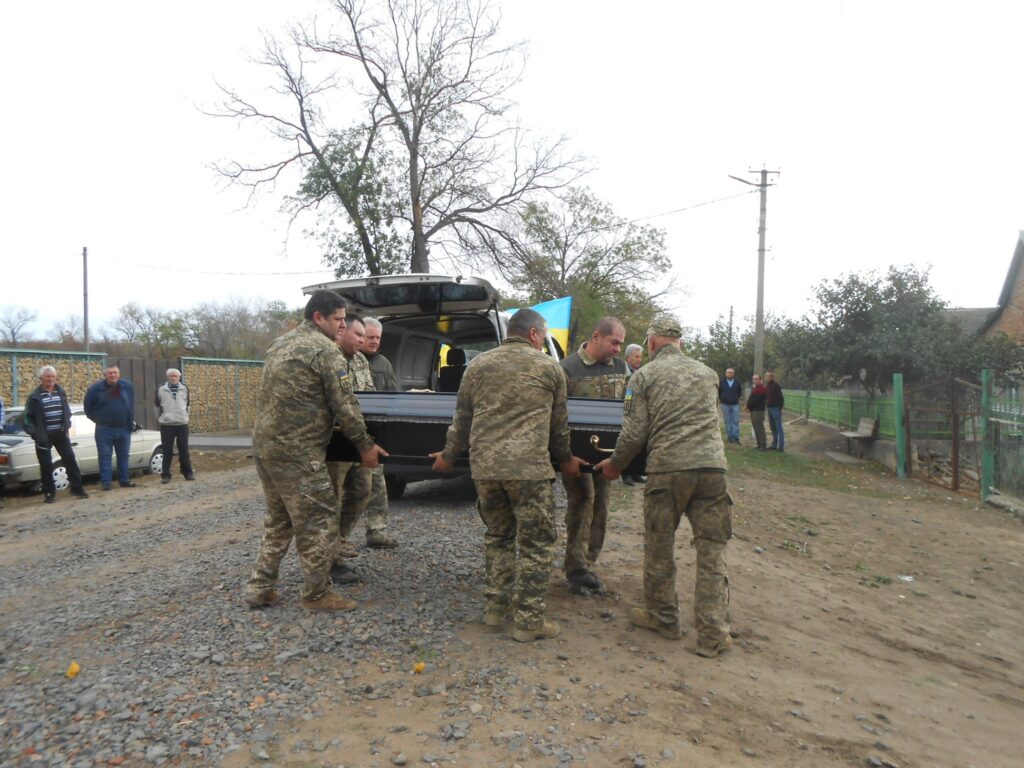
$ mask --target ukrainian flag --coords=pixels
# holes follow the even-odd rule
[[[572,351],[568,348],[571,319],[572,296],[559,298],[535,305],[531,308],[540,313],[547,320],[549,333],[558,341],[563,351],[567,355]]]
[[[564,354],[568,355],[569,329],[571,322],[572,297],[563,297],[535,305],[531,308],[541,314],[545,319],[548,325],[548,331],[558,342],[562,349]],[[506,310],[510,315],[516,313],[517,307]]]

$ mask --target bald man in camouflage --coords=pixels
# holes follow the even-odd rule
[[[675,582],[674,535],[683,514],[689,519],[697,553],[694,622],[697,633],[696,654],[713,658],[730,645],[729,589],[725,556],[726,544],[732,534],[731,501],[726,488],[726,459],[718,421],[718,377],[712,369],[684,355],[680,347],[681,325],[671,316],[658,316],[646,331],[650,362],[633,375],[625,397],[623,426],[613,455],[594,467],[613,481],[646,444],[648,481],[644,490],[645,552],[644,575],[644,607],[630,610],[630,619],[635,625],[658,632],[664,638],[679,639],[681,632]]]
[[[566,478],[579,475],[581,460],[571,455],[565,379],[557,363],[542,351],[548,328],[542,315],[531,309],[521,309],[508,321],[508,337],[497,347],[475,357],[466,370],[458,394],[455,414],[443,452],[433,453],[435,471],[450,472],[456,460],[468,449],[471,473],[478,495],[478,511],[485,524],[486,605],[482,621],[486,626],[501,627],[511,610],[514,618],[513,639],[526,642],[558,636],[559,624],[546,618],[546,601],[557,533],[554,514],[552,455]]]

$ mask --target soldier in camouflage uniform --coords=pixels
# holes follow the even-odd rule
[[[500,346],[475,357],[466,371],[459,390],[454,419],[443,452],[433,453],[435,471],[448,472],[468,447],[471,472],[478,494],[478,509],[487,529],[485,534],[486,600],[483,622],[492,627],[502,626],[511,608],[514,620],[513,639],[524,642],[558,636],[558,624],[545,618],[545,603],[557,534],[554,516],[552,455],[567,478],[579,475],[580,460],[570,454],[565,379],[556,362],[541,351],[548,330],[543,317],[532,309],[520,309],[509,321],[507,338]]]
[[[568,497],[565,518],[567,538],[563,570],[572,586],[598,590],[603,586],[592,570],[603,546],[609,513],[610,483],[600,475],[582,474],[575,478],[562,480]],[[624,342],[625,330],[621,321],[613,317],[603,317],[598,322],[589,340],[581,345],[577,351],[560,362],[567,381],[567,396],[607,399],[623,399],[630,373],[626,362],[618,357]]]
[[[345,325],[345,301],[331,291],[319,291],[308,300],[302,325],[278,338],[268,350],[257,400],[257,417],[252,437],[256,466],[264,490],[266,505],[265,530],[254,569],[245,589],[246,603],[255,608],[274,604],[278,596],[274,589],[281,562],[294,536],[304,576],[301,606],[309,610],[349,610],[356,604],[332,591],[329,570],[337,537],[336,506],[324,458],[335,423],[360,452],[364,464],[373,468],[385,453],[368,434],[343,359],[333,339]]]
[[[339,534],[333,561],[335,581],[339,583],[354,583],[359,578],[345,560],[358,554],[349,539],[349,535],[366,508],[371,489],[371,471],[357,462],[332,462],[328,463],[328,470],[337,501],[337,514]],[[370,391],[374,389],[369,364],[365,357],[359,350],[364,341],[364,324],[360,318],[354,316],[348,319],[347,327],[337,340],[354,391]]]
[[[371,490],[366,508],[366,542],[369,547],[378,548],[392,548],[398,546],[398,541],[388,534],[388,502],[384,471],[383,466],[372,470]],[[374,389],[379,392],[391,392],[398,391],[398,384],[392,365],[380,351],[383,326],[376,318],[366,317],[364,321],[365,329],[365,343],[362,351],[369,363],[372,376]]]
[[[730,643],[729,591],[725,554],[726,544],[731,535],[731,500],[727,492],[725,475],[727,466],[718,421],[717,397],[718,379],[713,370],[683,354],[680,348],[681,327],[672,317],[657,317],[647,330],[650,362],[634,374],[625,398],[623,426],[613,455],[597,465],[608,479],[615,479],[646,444],[648,481],[644,493],[645,543],[644,591],[645,607],[630,611],[631,622],[670,638],[680,637],[678,601],[675,589],[674,532],[685,513],[692,527],[697,555],[694,618],[697,635],[696,653],[710,658],[718,655]]]

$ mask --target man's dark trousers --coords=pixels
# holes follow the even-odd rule
[[[189,429],[188,424],[176,425],[166,425],[160,424],[161,443],[163,452],[163,460],[161,476],[166,479],[170,479],[174,444],[177,443],[180,469],[184,477],[190,477],[193,473],[188,445]]]
[[[83,486],[82,476],[72,447],[67,432],[62,430],[46,432],[51,447],[57,451],[60,456],[67,473],[71,490],[81,490]],[[40,477],[43,490],[46,495],[53,495],[55,491],[52,456],[50,448],[41,449],[37,442],[36,453],[40,470]]]

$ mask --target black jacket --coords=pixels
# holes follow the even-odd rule
[[[767,407],[784,407],[784,395],[780,384],[776,381],[766,382],[767,397],[766,402]]]
[[[46,427],[41,395],[44,391],[40,384],[30,395],[26,401],[23,422],[25,431],[32,437],[37,444],[49,444]],[[55,385],[54,391],[61,399],[63,414],[61,431],[68,432],[71,427],[71,413],[67,398],[66,393],[59,385]]]

